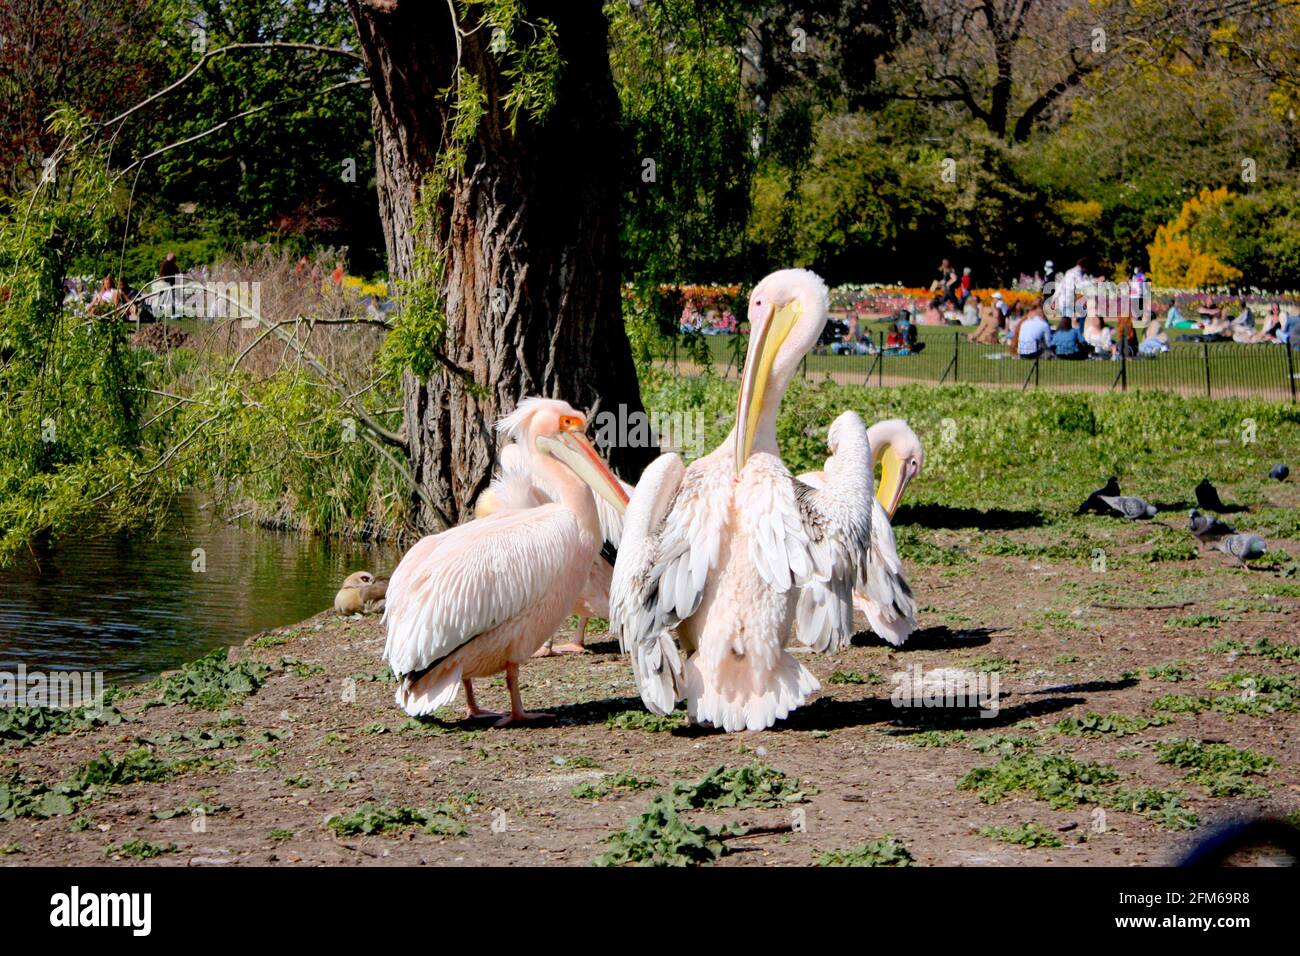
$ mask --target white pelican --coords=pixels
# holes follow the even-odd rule
[[[603,540],[601,552],[594,561],[587,581],[572,613],[579,617],[577,633],[573,641],[554,646],[549,638],[533,655],[539,657],[571,653],[585,653],[585,631],[590,617],[609,618],[609,594],[613,563],[622,530],[622,514],[601,496],[595,499]],[[555,499],[554,492],[547,488],[543,478],[529,471],[529,457],[523,445],[513,443],[502,446],[498,456],[499,470],[493,481],[475,503],[475,518],[482,518],[506,508],[533,507]],[[630,496],[634,489],[629,483],[619,481],[625,493]]]
[[[376,577],[368,571],[358,571],[349,575],[342,584],[334,599],[334,609],[344,615],[382,610],[384,604],[388,579]]]
[[[802,704],[820,684],[785,648],[798,620],[799,640],[819,650],[838,648],[852,633],[851,590],[864,573],[859,564],[869,558],[871,477],[870,448],[861,418],[848,411],[833,422],[827,438],[837,461],[822,490],[795,481],[778,456],[776,414],[789,382],[826,325],[827,293],[821,278],[806,270],[783,270],[763,279],[751,294],[748,311],[751,331],[735,426],[723,444],[685,469],[678,455],[663,454],[644,472],[627,510],[611,592],[611,628],[629,654],[643,701],[652,712],[666,715],[684,695],[691,719],[731,731],[764,729]]]
[[[530,471],[543,477],[557,498],[530,508],[510,508],[420,540],[403,558],[390,579],[385,616],[388,632],[384,655],[400,682],[396,700],[408,714],[423,715],[452,702],[463,684],[470,716],[488,716],[476,706],[471,681],[505,670],[513,709],[496,726],[536,716],[523,710],[518,688],[518,667],[552,634],[576,602],[603,541],[592,491],[622,508],[627,501],[622,488],[584,436],[585,418],[565,402],[532,397],[497,425],[528,450]]]
[[[899,419],[890,419],[873,424],[866,432],[875,460],[881,463],[881,481],[871,505],[872,511],[870,544],[871,554],[867,564],[866,588],[853,590],[853,606],[866,617],[873,631],[893,646],[901,646],[916,627],[916,604],[902,571],[891,523],[906,486],[921,470],[925,456],[919,438],[905,422]],[[800,475],[798,479],[815,488],[824,487],[825,473],[816,471]],[[834,458],[826,462],[827,472],[834,468]]]

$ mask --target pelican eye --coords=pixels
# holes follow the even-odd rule
[[[559,421],[559,427],[561,431],[574,431],[581,432],[585,430],[585,424],[582,418],[577,416],[561,415]]]

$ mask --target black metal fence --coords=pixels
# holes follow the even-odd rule
[[[1157,390],[1186,395],[1213,397],[1241,397],[1296,402],[1300,379],[1300,353],[1282,344],[1199,343],[1174,340],[1168,351],[1147,356],[1070,360],[1044,356],[1028,359],[1018,357],[1005,345],[971,344],[966,334],[938,330],[922,339],[921,349],[906,355],[884,349],[883,335],[867,354],[835,354],[822,346],[804,360],[804,377],[871,386],[896,385],[912,382],[965,383],[1023,389],[1040,388],[1097,392]],[[743,363],[745,338],[720,336],[710,343],[713,365],[723,375],[736,375]],[[676,350],[664,359],[679,370],[682,363]]]

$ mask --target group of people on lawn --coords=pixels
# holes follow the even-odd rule
[[[1036,296],[1026,308],[1008,307],[999,291],[978,308],[979,324],[968,340],[978,344],[1006,344],[1020,358],[1050,357],[1069,360],[1153,356],[1169,350],[1171,330],[1185,330],[1179,338],[1201,342],[1230,341],[1246,344],[1285,343],[1300,350],[1300,313],[1290,315],[1279,303],[1273,303],[1261,328],[1256,328],[1256,315],[1244,298],[1237,301],[1241,311],[1232,319],[1227,304],[1213,307],[1207,301],[1196,320],[1184,318],[1173,303],[1159,300],[1149,305],[1150,319],[1140,340],[1132,317],[1143,313],[1146,298],[1145,277],[1137,271],[1130,286],[1130,308],[1119,313],[1113,330],[1105,321],[1094,297],[1079,298],[1088,281],[1085,259],[1055,281],[1053,297]]]

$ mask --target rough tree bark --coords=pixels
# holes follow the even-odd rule
[[[490,479],[495,446],[492,423],[527,394],[560,397],[580,408],[641,412],[639,388],[622,320],[618,231],[622,163],[617,100],[608,59],[607,26],[598,0],[526,1],[524,19],[554,22],[563,67],[555,104],[539,124],[520,114],[513,133],[500,103],[509,86],[492,51],[490,31],[464,22],[458,39],[450,14],[451,3],[434,0],[348,0],[372,86],[379,200],[391,275],[411,279],[416,243],[433,241],[445,251],[445,359],[488,393],[477,396],[461,376],[441,367],[425,382],[408,372],[403,385],[408,453],[414,476],[440,511],[452,520],[463,520]],[[446,95],[459,57],[460,67],[480,77],[487,94],[487,109],[470,144],[463,171],[438,200],[435,235],[418,236],[414,213],[421,185],[435,164],[451,118]],[[611,462],[632,481],[655,453],[652,448],[610,448]],[[416,498],[416,521],[422,527],[436,526],[438,517]]]

